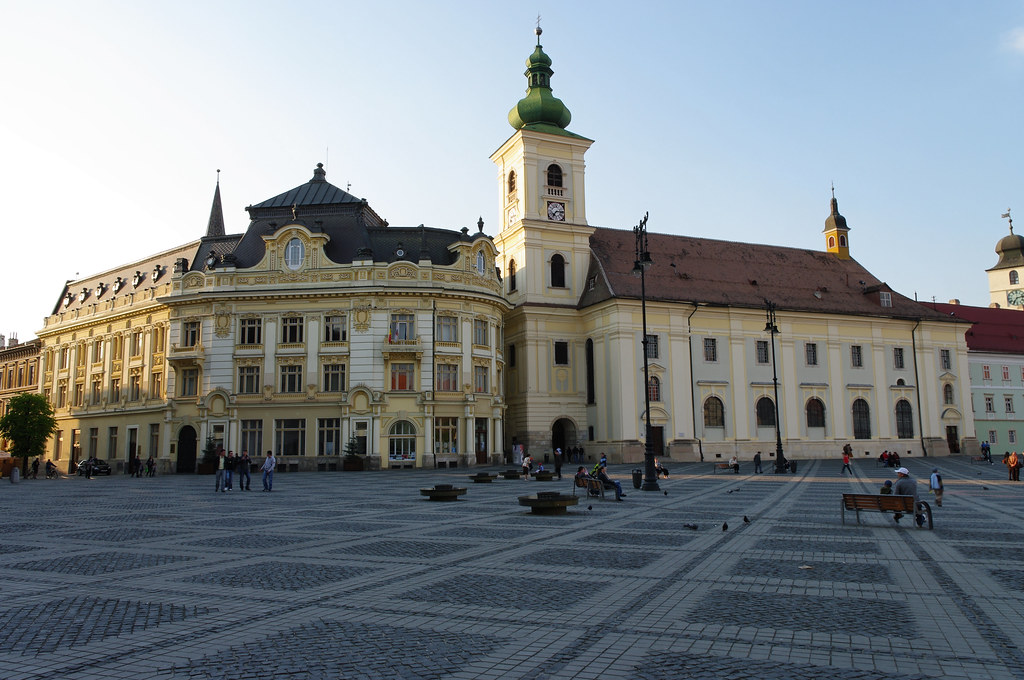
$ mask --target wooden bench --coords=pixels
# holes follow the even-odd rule
[[[915,512],[913,496],[877,494],[849,494],[843,493],[841,504],[841,520],[845,525],[845,514],[847,510],[856,511],[857,523],[861,523],[859,515],[861,511],[870,511],[882,513],[891,512],[912,516],[911,522],[917,525],[915,515],[920,514],[924,516],[924,522],[929,530],[933,529],[933,520],[929,503],[922,501],[918,501],[919,512]]]
[[[575,496],[579,488],[583,495],[589,497],[591,496],[605,499],[604,488],[603,482],[594,478],[583,479],[573,476],[572,495]]]
[[[733,468],[733,466],[727,463],[715,463],[713,469],[713,473],[716,473],[720,471],[731,471]]]

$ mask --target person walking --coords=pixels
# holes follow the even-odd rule
[[[851,475],[853,475],[852,470],[850,466],[850,454],[847,450],[848,445],[844,448],[842,457],[843,463],[841,470],[841,475],[845,474],[846,471],[850,471]]]
[[[237,476],[239,480],[240,490],[250,490],[251,480],[250,467],[251,469],[251,459],[245,449],[237,459]]]
[[[1024,466],[1024,452],[1020,456],[1015,452],[1011,454],[1011,479],[1014,481],[1020,481],[1020,471],[1022,466]]]
[[[268,450],[267,453],[267,457],[264,463],[261,467],[262,472],[263,490],[268,492],[272,491],[273,479],[274,470],[276,466],[276,459],[274,456],[272,451]]]
[[[762,472],[761,452],[759,450],[753,458],[754,470],[755,474],[761,474]]]
[[[528,481],[530,477],[530,473],[533,465],[533,459],[529,454],[525,454],[522,460],[522,473],[524,480]]]
[[[152,454],[147,458],[146,467],[146,477],[155,477],[155,460]]]
[[[32,479],[37,479],[38,472],[40,465],[40,460],[38,456],[33,462],[31,466],[31,473],[30,475]]]
[[[1004,455],[1003,462],[1007,467],[1008,473],[1008,481],[1015,481],[1015,471],[1017,470],[1018,456],[1016,452],[1011,453],[1007,451]],[[1017,475],[1019,479],[1019,471]]]
[[[237,460],[234,452],[229,450],[225,460],[225,488],[228,490],[233,490],[233,473],[237,466]]]
[[[936,504],[939,508],[942,506],[943,486],[942,478],[938,472],[938,468],[933,468],[930,478],[930,488],[935,498]]]
[[[561,448],[555,448],[554,455],[554,460],[555,472],[559,480],[562,480],[561,470],[563,462],[563,453]]]
[[[217,456],[215,482],[215,492],[222,492],[226,491],[225,484],[225,470],[226,462],[224,449],[222,448],[218,450]]]

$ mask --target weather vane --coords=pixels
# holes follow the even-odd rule
[[[1011,210],[1012,209],[1008,208],[1006,213],[1002,214],[1001,217],[1005,219],[1008,219],[1009,223],[1009,229],[1011,234],[1013,234],[1013,227],[1011,214]]]

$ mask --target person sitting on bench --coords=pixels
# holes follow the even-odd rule
[[[587,489],[590,496],[600,496],[600,481],[589,474],[584,466],[579,466],[575,477],[577,486]]]

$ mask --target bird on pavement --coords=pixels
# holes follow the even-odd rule
[[[750,519],[746,516],[744,516],[743,519],[744,523],[748,524],[750,523]]]
[[[685,529],[694,530],[698,530],[698,525],[688,523],[683,525]]]
[[[722,529],[722,531],[727,531],[728,529],[728,524],[725,522],[723,522]]]

